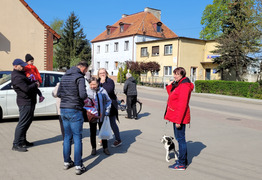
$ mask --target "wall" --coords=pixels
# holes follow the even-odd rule
[[[12,63],[15,58],[20,58],[24,60],[26,54],[29,53],[33,56],[35,60],[35,64],[39,70],[44,70],[44,28],[37,20],[25,7],[20,1],[16,0],[0,0],[0,27],[1,25],[0,34],[0,58],[1,62],[0,66],[0,70],[12,70],[13,68]]]

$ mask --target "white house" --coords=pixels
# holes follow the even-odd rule
[[[173,32],[160,21],[161,11],[156,9],[149,8],[145,8],[143,12],[138,13],[130,15],[122,15],[121,19],[111,26],[110,25],[106,26],[106,30],[91,41],[92,43],[92,74],[97,76],[97,70],[100,68],[106,68],[108,72],[111,77],[116,77],[118,72],[118,68],[122,66],[125,61],[136,61],[136,42],[141,42],[155,40],[160,39],[164,39],[177,37],[177,35]]]

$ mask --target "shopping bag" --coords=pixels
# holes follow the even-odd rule
[[[110,121],[108,116],[105,116],[104,119],[102,126],[99,132],[98,138],[100,139],[104,139],[108,140],[113,138],[113,135],[112,130],[110,125]]]

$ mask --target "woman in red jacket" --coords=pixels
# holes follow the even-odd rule
[[[173,125],[175,137],[178,142],[179,148],[179,154],[178,161],[173,165],[169,166],[169,168],[176,170],[185,170],[187,165],[187,146],[185,138],[185,134],[186,124],[190,124],[190,113],[189,102],[192,90],[193,90],[194,86],[186,76],[186,72],[184,68],[182,67],[178,67],[173,71],[174,75],[174,81],[170,82],[166,87],[167,92],[169,96],[168,99],[166,112],[165,117],[165,119],[171,121],[169,122],[173,122]]]

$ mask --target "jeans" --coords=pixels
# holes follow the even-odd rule
[[[179,155],[178,160],[179,164],[185,165],[186,167],[187,163],[187,146],[185,138],[185,134],[186,126],[185,124],[181,124],[181,127],[180,128],[176,128],[176,124],[174,123],[173,122],[174,133],[175,137],[178,142],[179,148]]]
[[[115,140],[120,141],[121,141],[120,134],[118,126],[116,122],[116,117],[114,114],[113,116],[109,116],[110,121],[110,125],[112,129],[115,136]]]
[[[131,117],[136,118],[137,118],[136,101],[137,103],[137,95],[128,95],[127,98],[127,112],[128,118],[133,118]]]
[[[15,134],[14,138],[13,145],[16,146],[23,144],[26,140],[26,135],[27,131],[29,128],[32,122],[34,116],[35,104],[27,106],[19,106],[19,120],[15,130]]]
[[[83,124],[84,120],[83,116],[83,112],[81,110],[71,109],[61,108],[61,117],[63,121],[64,132],[65,134],[63,146],[63,150],[64,162],[70,162],[71,160],[71,156],[70,158],[71,152],[71,140],[73,136],[74,144],[74,162],[75,166],[82,166],[82,140]]]

